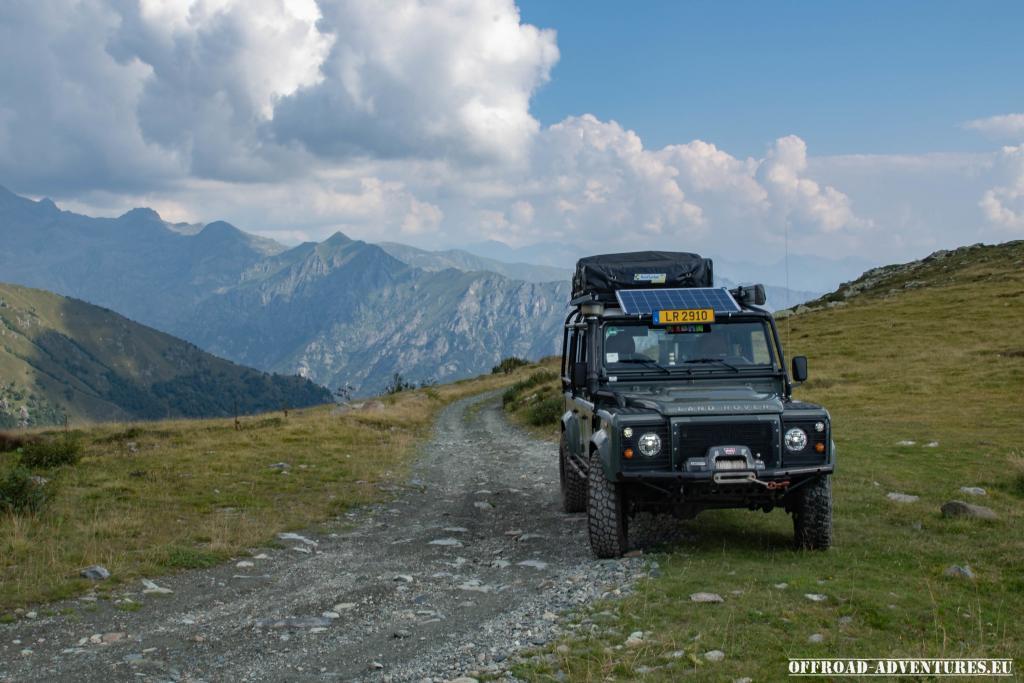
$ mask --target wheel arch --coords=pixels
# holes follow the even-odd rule
[[[594,432],[590,440],[589,449],[589,454],[597,453],[599,461],[606,477],[610,480],[614,479],[617,473],[616,463],[613,462],[611,440],[608,434],[603,428]]]
[[[581,444],[580,428],[579,423],[578,416],[571,411],[566,410],[563,414],[561,420],[561,432],[566,436],[566,441],[573,452],[572,454],[578,457],[583,454],[576,452]]]

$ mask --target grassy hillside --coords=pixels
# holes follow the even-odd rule
[[[34,472],[47,478],[53,501],[37,515],[0,514],[0,621],[13,618],[12,607],[74,595],[94,585],[78,576],[79,569],[97,562],[109,568],[113,578],[99,585],[101,594],[140,576],[148,577],[180,569],[208,566],[273,541],[278,531],[306,528],[356,505],[387,497],[391,486],[405,481],[406,469],[417,444],[426,438],[439,409],[456,399],[517,381],[532,370],[532,365],[509,375],[492,375],[448,385],[403,392],[352,406],[348,411],[328,406],[243,418],[239,430],[231,419],[95,425],[74,433],[83,449],[79,464]],[[19,456],[0,452],[0,486]]]
[[[13,427],[25,422],[30,426],[61,423],[66,415],[73,420],[120,420],[233,415],[236,408],[241,414],[326,403],[332,398],[327,390],[301,378],[265,374],[215,357],[186,342],[131,321],[111,311],[44,291],[0,283],[0,427]]]
[[[877,269],[779,323],[789,354],[808,355],[811,380],[796,390],[796,397],[825,404],[832,412],[839,466],[834,479],[836,547],[824,554],[792,551],[790,519],[784,513],[706,512],[685,525],[693,540],[652,555],[661,573],[621,603],[597,607],[613,613],[589,620],[597,624],[592,634],[566,641],[554,664],[525,664],[519,673],[540,678],[562,670],[574,680],[678,680],[783,679],[787,657],[885,656],[1002,657],[1024,658],[1024,635],[1018,618],[1024,611],[1024,419],[1024,242],[964,249],[905,266]],[[942,518],[939,507],[954,498],[991,507],[999,517],[994,521]],[[724,596],[723,604],[694,604],[688,596],[703,590]],[[944,575],[953,564],[970,566],[977,576],[972,580]],[[530,393],[542,396],[550,387],[529,391],[510,403],[525,415]],[[622,647],[630,632],[646,632],[641,648]],[[897,503],[886,498],[891,491],[920,496],[915,503]],[[725,652],[724,662],[711,663],[702,654],[715,649]],[[965,486],[985,488],[987,496],[973,497],[959,490]],[[823,602],[812,602],[804,594],[825,594]]]

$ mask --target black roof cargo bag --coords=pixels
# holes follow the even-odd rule
[[[586,295],[595,295],[602,299],[613,296],[616,290],[667,287],[713,287],[713,260],[691,253],[681,252],[644,251],[627,253],[598,255],[583,258],[578,261],[572,283],[572,293],[573,299]]]

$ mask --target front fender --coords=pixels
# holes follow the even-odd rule
[[[611,440],[607,431],[603,428],[593,433],[590,442],[590,448],[591,452],[597,452],[605,476],[609,479],[615,479],[618,469],[618,463],[613,461],[613,457]]]
[[[566,437],[566,441],[572,454],[578,457],[584,454],[580,453],[581,447],[581,438],[578,417],[571,411],[566,411],[561,418],[562,430]]]

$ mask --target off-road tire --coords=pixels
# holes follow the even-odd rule
[[[567,436],[563,430],[560,441],[559,450],[559,468],[562,508],[565,513],[579,513],[585,511],[587,506],[587,481],[572,465],[569,461],[569,448]]]
[[[832,544],[833,537],[831,484],[829,476],[822,476],[814,481],[803,486],[794,493],[793,513],[794,535],[797,548],[811,550],[827,550]]]
[[[591,547],[594,554],[601,559],[616,558],[622,556],[628,549],[628,538],[626,512],[623,493],[621,485],[606,479],[598,454],[596,452],[590,455],[587,494],[588,530]]]

